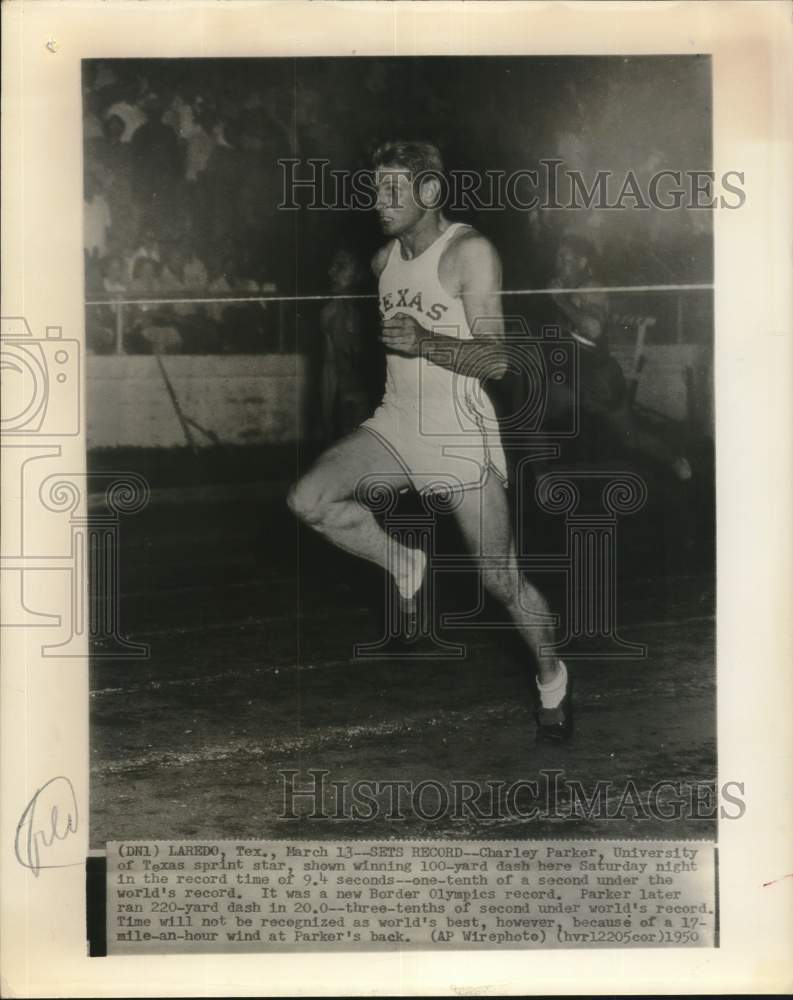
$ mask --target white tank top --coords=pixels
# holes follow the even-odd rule
[[[450,240],[462,230],[471,228],[464,223],[451,224],[422,254],[408,260],[403,259],[399,240],[393,242],[386,264],[379,278],[379,305],[382,318],[387,319],[399,313],[410,315],[427,331],[466,340],[472,337],[461,299],[451,295],[442,285],[438,273],[440,259]],[[420,394],[424,413],[430,408],[441,418],[447,412],[451,417],[455,398],[458,404],[471,396],[474,380],[457,374],[424,358],[403,356],[388,352],[386,390],[383,403],[403,410],[414,409]]]

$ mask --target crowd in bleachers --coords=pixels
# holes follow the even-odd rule
[[[674,88],[661,89],[647,66],[623,62],[582,66],[558,60],[504,62],[504,68],[465,61],[377,59],[289,60],[97,60],[84,63],[84,213],[86,298],[90,302],[106,297],[159,299],[322,295],[329,290],[325,269],[339,243],[352,245],[366,262],[381,238],[371,212],[280,212],[283,178],[279,158],[325,158],[333,169],[366,167],[368,150],[385,136],[412,134],[436,138],[447,155],[447,165],[480,171],[537,169],[539,157],[552,157],[589,178],[604,165],[618,174],[629,166],[645,179],[661,167],[699,162],[709,154],[698,117]],[[710,221],[706,212],[511,211],[470,213],[466,217],[491,238],[502,256],[505,288],[548,287],[561,237],[574,233],[586,239],[598,253],[600,278],[610,286],[707,280],[710,272]],[[312,350],[310,337],[303,342],[294,310],[284,337],[283,312],[276,303],[195,303],[115,305],[111,302],[86,308],[87,344],[92,352],[261,353],[282,349]],[[657,337],[679,337],[681,325],[669,296],[655,329]],[[319,319],[307,305],[305,329],[318,329]],[[528,310],[549,304],[537,298],[516,304]],[[690,159],[670,160],[669,150],[679,148]]]
[[[276,199],[272,194],[274,156],[266,156],[265,137],[278,135],[279,149],[283,152],[283,135],[274,110],[257,94],[224,110],[193,87],[154,90],[146,76],[137,71],[121,76],[111,64],[99,63],[85,81],[84,236],[87,298],[118,297],[160,299],[271,295],[278,290],[277,268],[269,258],[263,235],[274,236]],[[128,353],[148,352],[154,348],[191,353],[247,353],[278,349],[277,305],[260,303],[210,304],[184,302],[175,304],[147,303],[131,306],[93,306],[86,311],[88,348],[98,354],[117,350],[117,317],[123,308],[122,347]]]

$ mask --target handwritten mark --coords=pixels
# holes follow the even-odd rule
[[[16,830],[15,849],[16,857],[20,864],[31,869],[37,878],[41,868],[60,868],[82,863],[78,861],[55,864],[45,864],[42,859],[48,850],[57,849],[59,843],[78,831],[78,808],[74,789],[70,780],[63,776],[57,776],[38,789],[21,816]]]
[[[793,878],[793,872],[788,874],[777,879],[775,879],[762,883],[763,887],[767,887],[782,881],[786,879]]]

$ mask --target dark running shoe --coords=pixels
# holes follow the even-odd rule
[[[535,711],[535,717],[537,725],[536,740],[555,743],[565,742],[571,739],[574,730],[573,717],[572,690],[572,679],[568,673],[565,695],[559,705],[552,709],[546,709],[540,705]]]

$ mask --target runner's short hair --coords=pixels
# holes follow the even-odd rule
[[[375,170],[381,167],[394,167],[403,169],[408,171],[411,177],[430,171],[442,174],[444,169],[443,160],[439,149],[435,144],[424,141],[409,141],[393,140],[381,144],[375,151],[373,157],[373,166]]]

